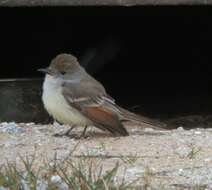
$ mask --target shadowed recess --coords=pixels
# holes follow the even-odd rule
[[[0,8],[1,26],[0,35],[1,65],[0,78],[39,78],[44,77],[35,70],[48,66],[52,58],[62,52],[73,53],[93,76],[103,83],[109,94],[121,105],[133,111],[152,117],[162,119],[172,118],[176,116],[195,115],[195,114],[210,115],[212,111],[211,97],[212,93],[212,57],[210,51],[212,27],[211,21],[212,17],[212,7],[154,7],[149,6],[145,7],[70,7]],[[30,100],[26,99],[25,94],[26,90],[20,89],[16,92],[23,95],[14,97],[5,93],[10,90],[12,95],[18,85],[1,82],[0,87],[2,95],[0,105],[2,120],[33,121],[45,121],[44,117],[40,118],[39,114],[26,118],[22,116],[17,120],[13,104],[4,103],[19,97],[21,102],[14,101],[19,106],[25,105],[27,112],[31,112]],[[42,108],[40,96],[42,80],[37,83],[36,99],[38,107]],[[34,83],[25,88],[34,89]],[[6,111],[11,112],[8,117],[4,116]]]

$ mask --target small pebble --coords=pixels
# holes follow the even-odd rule
[[[135,131],[135,133],[140,131],[136,128],[133,128],[130,130],[133,134]]]
[[[199,135],[203,133],[200,131],[195,131],[194,134],[195,134]]]
[[[212,157],[209,157],[203,160],[206,162],[211,162],[212,161]]]
[[[31,123],[27,123],[24,125],[29,126],[35,125],[35,123],[33,122],[29,122]]]
[[[57,176],[51,176],[51,182],[54,183],[61,183],[62,181],[60,176],[56,175]]]
[[[62,182],[62,180],[60,176],[56,175],[51,177],[51,182],[57,185],[58,189],[61,190],[69,190],[68,185],[66,183]]]
[[[183,126],[180,126],[176,129],[179,131],[183,131],[184,130]]]
[[[21,133],[25,132],[25,129],[18,126],[19,125],[14,122],[12,122],[6,123],[8,122],[4,122],[0,124],[0,132],[5,133]]]
[[[178,171],[180,176],[181,175],[182,175],[184,171],[181,167]]]
[[[155,130],[151,128],[150,128],[145,128],[144,131],[147,132],[151,132]]]

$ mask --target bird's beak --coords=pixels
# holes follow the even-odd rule
[[[47,74],[51,75],[52,73],[52,71],[48,68],[40,68],[42,69],[38,69],[37,71],[42,72],[46,74]]]

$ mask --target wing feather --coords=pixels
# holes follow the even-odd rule
[[[116,112],[120,110],[116,108],[114,100],[106,96],[104,96],[104,90],[103,92],[98,94],[92,93],[90,91],[86,91],[80,96],[76,94],[74,96],[74,94],[67,90],[68,91],[63,91],[64,96],[69,104],[79,111],[86,117],[90,119],[94,124],[97,127],[101,129],[107,130],[113,134],[116,135],[120,135],[125,136],[129,135],[127,131],[124,127],[118,116],[118,112]],[[90,94],[87,93],[90,92]]]

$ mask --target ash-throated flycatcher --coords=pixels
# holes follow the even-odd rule
[[[56,120],[63,124],[87,126],[94,126],[103,130],[107,130],[116,136],[127,136],[129,135],[122,123],[124,121],[135,121],[150,127],[153,128],[160,128],[159,124],[152,120],[142,116],[137,115],[122,108],[115,104],[115,100],[107,94],[102,84],[89,75],[72,54],[60,54],[53,59],[49,67],[44,69],[40,69],[38,70],[46,73],[43,89],[42,99],[45,107],[49,114]]]

